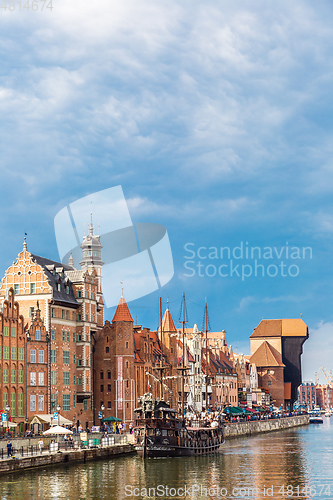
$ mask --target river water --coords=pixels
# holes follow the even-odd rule
[[[257,436],[227,440],[221,453],[207,457],[196,457],[165,459],[152,459],[144,460],[134,455],[76,465],[65,465],[37,469],[9,475],[0,478],[0,500],[23,500],[73,499],[98,500],[122,500],[127,498],[138,499],[167,499],[172,498],[194,500],[207,498],[250,499],[333,499],[333,418],[324,418],[324,425],[311,425],[284,431],[273,432]]]

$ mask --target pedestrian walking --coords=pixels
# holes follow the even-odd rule
[[[8,458],[12,456],[12,444],[9,440],[7,443],[7,454]]]
[[[131,422],[129,426],[129,429],[131,435],[133,432],[133,423]]]
[[[40,453],[42,454],[42,451],[44,444],[42,439],[40,439],[38,443]]]

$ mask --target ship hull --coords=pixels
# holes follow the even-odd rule
[[[135,446],[136,451],[140,457],[145,458],[163,458],[170,457],[193,456],[199,456],[211,454],[219,452],[222,445],[223,445],[224,441],[221,443],[216,445],[210,446],[186,447],[177,447],[179,446],[170,447],[154,445],[146,446]]]

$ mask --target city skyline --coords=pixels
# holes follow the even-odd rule
[[[96,10],[85,0],[76,5],[58,0],[48,12],[1,12],[1,58],[0,105],[1,169],[3,186],[0,225],[3,241],[0,251],[0,272],[2,276],[21,250],[25,232],[30,252],[59,262],[53,218],[64,207],[92,193],[121,185],[134,224],[149,222],[162,225],[168,230],[175,271],[173,278],[163,288],[129,303],[132,315],[141,324],[155,330],[158,324],[158,299],[161,294],[165,305],[169,296],[169,305],[176,323],[183,290],[186,294],[190,325],[202,323],[205,298],[208,303],[212,331],[226,329],[228,341],[236,351],[249,355],[249,336],[262,319],[303,318],[311,333],[302,358],[304,380],[310,380],[323,365],[332,370],[333,318],[331,304],[333,293],[333,229],[331,185],[332,171],[332,123],[330,115],[332,71],[332,4],[326,0],[319,9],[308,0],[286,1],[267,7],[265,0],[227,3],[199,2],[181,4],[171,1],[161,4],[148,0],[140,4],[127,0],[118,6],[102,0]],[[115,309],[110,308],[104,316],[111,319]],[[245,249],[259,248],[252,256]]]

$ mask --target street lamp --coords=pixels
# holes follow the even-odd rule
[[[6,416],[7,432],[8,433],[9,433],[8,418],[8,414],[10,411],[10,407],[7,403],[5,409]]]
[[[99,416],[101,422],[100,423],[100,427],[102,427],[102,420],[104,416],[103,417],[103,412],[105,409],[105,407],[102,401],[100,409]]]

